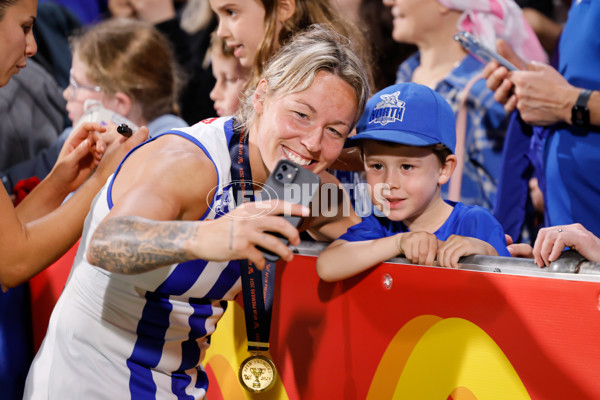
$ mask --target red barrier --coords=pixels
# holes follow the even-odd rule
[[[239,303],[231,303],[211,341],[211,347],[205,359],[205,367],[211,379],[208,398],[215,399],[412,399],[468,400],[501,399],[600,399],[600,313],[599,308],[600,282],[542,277],[521,276],[478,271],[456,270],[387,263],[357,277],[334,284],[321,282],[315,272],[315,256],[299,255],[291,263],[278,265],[271,337],[271,354],[280,375],[277,385],[267,393],[252,395],[242,389],[237,380],[238,366],[247,355],[243,312]],[[77,247],[44,274],[52,275],[49,282],[44,275],[34,278],[32,289],[36,342],[38,346],[45,332],[49,315],[67,277]]]
[[[34,352],[37,352],[42,342],[46,332],[51,313],[65,285],[69,274],[79,245],[79,240],[73,247],[58,260],[48,268],[44,270],[29,281],[31,301],[32,324],[34,348]]]
[[[317,279],[314,256],[297,256],[290,264],[278,267],[270,352],[281,378],[274,390],[258,396],[267,399],[441,399],[600,399],[600,313],[598,309],[600,283],[406,265],[384,264],[369,272],[343,282],[328,284]],[[246,356],[243,314],[239,305],[235,302],[220,323],[205,361],[212,379],[208,398],[240,399],[258,397],[244,392],[236,382],[238,365]]]

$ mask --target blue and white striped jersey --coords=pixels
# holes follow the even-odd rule
[[[225,309],[227,300],[231,300],[241,291],[239,262],[212,262],[197,260],[161,268],[138,275],[114,274],[88,263],[85,256],[91,234],[112,208],[111,193],[113,175],[95,198],[85,223],[81,243],[67,284],[53,312],[45,339],[28,374],[25,398],[30,399],[156,399],[196,399],[205,397],[208,383],[207,377],[200,364],[209,345],[209,339]],[[202,219],[218,218],[217,211],[225,212],[234,206],[231,194],[228,140],[231,135],[231,119],[221,118],[216,120],[201,122],[192,127],[165,133],[183,136],[199,146],[212,160],[218,175],[218,184],[212,205]]]

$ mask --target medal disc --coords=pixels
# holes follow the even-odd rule
[[[272,388],[275,384],[277,372],[276,371],[275,366],[272,360],[262,355],[252,355],[244,360],[241,365],[239,371],[239,380],[243,387],[248,391],[257,393],[266,391]]]

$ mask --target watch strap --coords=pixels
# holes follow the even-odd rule
[[[592,90],[587,89],[583,89],[580,93],[578,97],[576,102],[576,106],[585,107],[587,108],[587,105],[590,97],[592,93]]]
[[[582,89],[577,99],[575,104],[572,108],[571,117],[571,122],[577,126],[586,127],[590,125],[590,119],[589,110],[587,106],[590,97],[593,91],[586,89]]]

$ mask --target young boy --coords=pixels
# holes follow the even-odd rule
[[[248,70],[241,65],[238,59],[234,56],[232,48],[227,46],[223,40],[218,38],[214,32],[211,38],[211,54],[212,72],[216,81],[215,85],[209,95],[214,102],[214,107],[216,112],[219,117],[232,115],[236,113],[239,107],[240,101],[240,96],[244,85],[249,75]]]
[[[457,267],[459,257],[475,254],[509,256],[502,227],[489,212],[480,207],[442,200],[440,187],[448,181],[456,165],[455,148],[455,123],[453,111],[444,98],[426,86],[413,83],[404,83],[391,86],[379,92],[368,101],[365,112],[357,126],[357,134],[348,140],[348,145],[361,147],[367,182],[374,206],[386,217],[370,215],[354,226],[322,252],[317,261],[317,271],[324,281],[335,281],[350,277],[382,262],[402,254],[412,263],[432,265],[436,258],[441,267]]]

